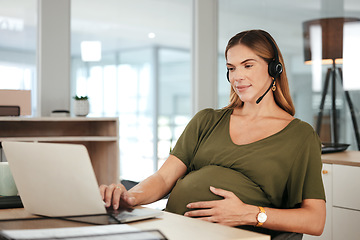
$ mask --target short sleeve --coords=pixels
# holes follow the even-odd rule
[[[322,168],[321,155],[321,143],[319,138],[315,131],[312,131],[305,140],[302,147],[299,147],[299,151],[295,161],[292,167],[287,186],[288,198],[287,207],[290,208],[298,206],[304,199],[321,199],[325,200],[325,195],[322,178],[321,172]]]
[[[209,113],[212,109],[205,109],[198,112],[190,121],[181,135],[171,153],[173,155],[180,159],[188,168],[198,148],[199,144],[201,140],[203,131],[206,126],[206,118]]]

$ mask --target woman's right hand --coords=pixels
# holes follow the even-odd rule
[[[110,185],[102,185],[100,186],[100,190],[101,196],[105,203],[105,207],[109,207],[112,205],[115,210],[119,208],[120,207],[127,208],[135,206],[136,202],[134,201],[136,200],[134,196],[129,192],[126,189],[123,184],[112,184]]]
[[[170,192],[174,186],[176,182],[180,177],[184,176],[187,170],[187,166],[179,159],[175,155],[170,155],[160,169],[155,173],[139,183],[132,188],[128,192],[122,184],[101,185],[100,190],[101,196],[105,203],[105,206],[108,207],[113,206],[114,209],[123,208],[130,208],[139,205],[147,204],[151,203],[160,199]]]

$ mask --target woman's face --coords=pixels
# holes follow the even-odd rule
[[[227,66],[229,73],[229,79],[234,90],[239,97],[243,102],[255,102],[268,88],[271,82],[271,78],[268,73],[268,64],[251,49],[241,44],[238,44],[228,50],[227,55]]]

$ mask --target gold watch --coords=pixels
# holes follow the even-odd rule
[[[267,217],[266,212],[264,208],[259,206],[259,213],[258,213],[256,218],[257,220],[257,222],[256,227],[260,227],[264,224],[267,219]]]

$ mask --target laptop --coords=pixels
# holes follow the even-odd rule
[[[159,216],[163,213],[159,210],[144,208],[138,208],[118,211],[114,211],[112,207],[107,210],[101,197],[99,188],[87,149],[84,145],[78,144],[52,143],[24,142],[16,142],[4,141],[2,144],[5,155],[8,162],[25,209],[32,214],[50,217],[88,216],[105,215],[109,216],[109,223],[123,223],[152,218]]]

